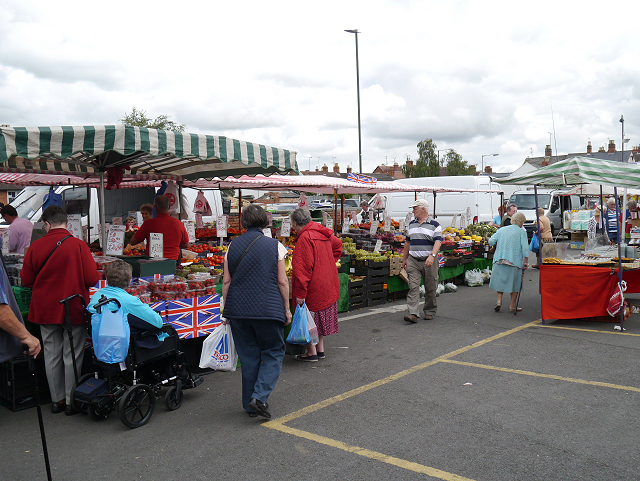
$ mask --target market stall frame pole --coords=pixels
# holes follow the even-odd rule
[[[539,216],[538,209],[539,207],[537,189],[537,184],[534,184],[534,194],[536,213],[536,217],[537,233],[533,233],[538,237],[538,245],[539,253],[538,251],[539,263],[539,269],[543,268],[542,267],[542,250],[540,226]],[[541,287],[540,283],[541,281],[540,277],[539,284],[539,291],[541,294]],[[518,295],[517,303],[519,300],[520,294],[522,290],[522,285],[520,292]],[[542,318],[542,324],[545,325],[545,320]],[[522,282],[524,282],[524,268],[523,273]],[[517,311],[517,305],[516,303],[516,313]]]
[[[332,211],[334,223],[333,221],[332,225],[333,229],[333,234],[335,235],[337,231],[337,226],[335,221],[337,217],[337,190],[338,189],[334,188],[333,207],[333,211]]]
[[[106,226],[106,218],[104,208],[104,204],[105,200],[104,195],[104,171],[100,171],[100,199],[99,210],[101,229],[101,233],[100,238],[103,255],[106,255],[106,241],[107,237]]]
[[[436,192],[434,189],[433,194],[433,217],[436,218]],[[415,194],[417,200],[417,191]]]
[[[621,231],[621,226],[619,221],[620,217],[620,209],[618,203],[617,187],[614,187],[614,196],[616,200],[616,223],[618,234],[617,244],[618,250],[618,280],[620,287],[622,284],[622,270],[621,247]],[[624,320],[624,315],[625,307],[623,302],[620,308],[620,329],[622,333],[624,330],[623,326]]]

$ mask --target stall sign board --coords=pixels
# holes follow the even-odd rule
[[[3,255],[7,255],[9,254],[10,246],[10,234],[8,230],[9,229],[7,229],[2,232],[2,253]]]
[[[382,246],[382,240],[380,239],[378,239],[375,246],[374,250],[376,253],[380,253],[380,250]]]
[[[195,214],[196,224],[196,228],[200,228],[200,229],[204,227],[203,223],[202,214],[197,213]]]
[[[123,224],[122,219],[122,217],[112,217],[112,224],[115,225],[121,225]]]
[[[196,241],[195,230],[195,226],[192,222],[187,220],[182,220],[183,223],[187,232],[189,240],[188,242],[191,243],[195,243]]]
[[[149,246],[149,256],[153,258],[161,258],[164,256],[163,239],[163,233],[155,233],[150,233]]]
[[[327,228],[333,230],[333,219],[330,217],[328,217],[325,224]]]
[[[370,231],[370,235],[372,236],[376,234],[378,229],[379,223],[379,221],[375,220],[371,222]]]
[[[122,255],[123,253],[125,230],[125,226],[121,225],[112,225],[109,230],[107,236],[107,241],[106,246],[105,255]]]
[[[291,231],[291,222],[290,218],[284,218],[282,221],[281,229],[280,233],[282,238],[283,237],[290,237]]]
[[[343,235],[345,233],[349,233],[349,220],[348,218],[343,221],[342,231]]]
[[[67,229],[73,236],[77,238],[82,239],[82,235],[81,216],[80,214],[68,214]]]
[[[387,211],[388,210],[385,210],[383,215],[384,229],[385,232],[390,232],[391,230],[391,224],[389,215]]]
[[[218,217],[216,223],[217,235],[220,239],[221,238],[227,237],[228,217],[228,215],[222,215]]]

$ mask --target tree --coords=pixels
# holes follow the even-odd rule
[[[134,105],[131,112],[119,120],[125,125],[130,126],[144,127],[179,132],[184,132],[187,127],[183,124],[178,124],[171,120],[169,116],[165,115],[161,115],[152,120],[146,116],[146,111],[137,109]]]
[[[452,149],[451,149],[444,155],[443,160],[446,166],[446,176],[472,175],[475,173],[475,169],[468,165],[467,161],[463,160],[462,156]]]
[[[439,176],[441,166],[444,165],[442,161],[438,162],[437,151],[437,146],[432,139],[427,139],[417,143],[418,153],[418,158],[412,167],[403,166],[403,172],[406,177],[422,177]]]

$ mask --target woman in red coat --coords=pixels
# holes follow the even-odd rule
[[[89,287],[93,287],[100,279],[94,259],[86,243],[74,237],[66,230],[68,216],[59,206],[49,206],[44,211],[42,216],[47,234],[31,244],[25,256],[21,277],[24,286],[33,288],[28,320],[40,324],[43,343],[45,369],[51,393],[53,414],[65,411],[66,415],[76,414],[70,404],[70,393],[75,381],[71,352],[67,335],[62,325],[65,314],[63,305],[58,302],[74,294],[80,294],[88,303],[89,299]],[[87,333],[85,314],[81,302],[78,298],[73,298],[69,303],[75,355],[77,368],[79,373],[82,364]]]
[[[314,316],[314,321],[317,327],[319,341],[317,345],[309,344],[307,348],[307,354],[295,356],[296,360],[314,362],[325,358],[323,337],[339,332],[338,323],[337,303],[340,293],[338,275],[336,264],[342,253],[342,242],[334,236],[331,230],[311,220],[310,212],[305,209],[296,209],[291,215],[291,224],[297,235],[296,245],[293,255],[292,296],[299,306],[305,303]]]

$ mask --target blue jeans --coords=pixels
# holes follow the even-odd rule
[[[250,399],[254,398],[266,404],[270,394],[275,387],[281,371],[282,361],[285,353],[284,332],[284,323],[274,320],[252,320],[232,319],[230,323],[237,353],[241,364],[242,376],[242,400],[243,408],[247,411],[254,411],[249,406]]]

